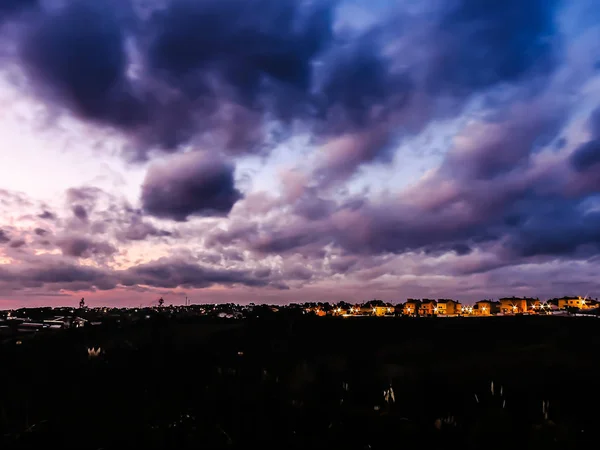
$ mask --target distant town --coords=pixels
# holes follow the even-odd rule
[[[535,298],[508,297],[497,300],[480,300],[471,305],[464,305],[453,299],[408,299],[403,303],[395,304],[374,299],[360,304],[341,302],[335,304],[318,302],[282,305],[253,304],[242,305],[229,303],[225,304],[190,304],[188,300],[185,305],[166,305],[162,298],[157,301],[155,306],[132,308],[87,307],[83,298],[77,307],[52,307],[26,308],[0,311],[0,340],[5,341],[15,337],[31,335],[41,331],[75,328],[113,323],[113,324],[130,323],[149,319],[159,314],[177,318],[186,318],[201,317],[221,319],[245,319],[259,317],[266,314],[287,313],[305,315],[343,317],[480,317],[526,315],[555,315],[600,317],[600,302],[596,299],[578,296],[566,296],[545,301]]]

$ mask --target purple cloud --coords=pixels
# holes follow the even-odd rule
[[[119,239],[125,241],[143,241],[150,237],[168,237],[173,236],[173,233],[169,231],[160,229],[148,222],[143,220],[140,214],[135,214],[130,217],[130,221],[122,230],[117,233]]]
[[[68,108],[83,119],[115,128],[134,139],[133,158],[146,158],[151,150],[173,151],[205,136],[234,154],[263,151],[291,132],[288,125],[300,125],[321,142],[348,135],[361,135],[361,143],[339,152],[352,154],[346,162],[334,157],[329,173],[352,173],[360,164],[389,159],[391,142],[408,131],[416,132],[441,114],[456,113],[468,97],[502,83],[516,83],[526,76],[544,76],[554,68],[557,43],[549,40],[548,35],[556,36],[553,17],[557,1],[530,0],[524,8],[517,0],[482,7],[475,1],[463,0],[434,8],[432,15],[408,13],[399,5],[393,9],[389,21],[381,20],[367,31],[335,30],[339,1],[306,3],[299,0],[211,0],[207,1],[171,0],[162,7],[152,7],[148,18],[137,15],[130,2],[109,2],[101,7],[90,1],[68,2],[64,7],[26,17],[28,32],[18,44],[21,61],[37,93],[51,105]],[[143,61],[135,77],[128,76],[127,40],[133,42]],[[438,104],[438,98],[453,98],[451,110]],[[398,44],[398,52],[382,52],[390,42]],[[276,133],[271,132],[273,121],[278,124]],[[381,128],[376,132],[371,128],[378,123]]]
[[[49,232],[45,229],[41,228],[35,228],[34,230],[35,234],[39,236],[43,236],[47,234]]]
[[[87,222],[88,218],[88,213],[86,209],[81,205],[76,205],[72,207],[73,215],[78,219],[83,222]]]
[[[10,237],[8,236],[7,232],[1,229],[0,230],[0,244],[2,244],[6,243],[10,241]]]
[[[353,2],[353,13],[344,0],[309,2],[301,0],[171,0],[147,3],[143,13],[130,1],[44,3],[13,0],[0,5],[3,48],[16,50],[7,56],[25,77],[16,87],[45,105],[54,118],[64,114],[102,132],[111,145],[124,142],[118,170],[133,170],[119,192],[105,191],[89,183],[66,190],[65,198],[39,203],[22,194],[0,191],[0,291],[117,290],[143,291],[209,288],[214,285],[281,289],[276,295],[320,297],[329,292],[350,297],[371,289],[377,293],[446,296],[447,288],[471,297],[524,293],[570,286],[567,272],[587,288],[599,288],[592,279],[599,255],[600,113],[596,96],[598,54],[594,49],[600,29],[568,12],[581,6],[553,0],[483,2],[475,0],[426,1],[412,8],[402,2],[384,2],[384,12],[368,3]],[[94,268],[77,263],[78,258],[93,259]],[[146,171],[141,187],[135,182],[140,170]]]
[[[60,238],[57,243],[64,256],[81,257],[87,258],[93,256],[109,256],[117,252],[117,248],[106,242],[94,241],[85,237],[76,237],[70,236],[68,237]]]
[[[571,156],[570,161],[573,167],[579,172],[586,172],[597,168],[598,163],[600,163],[600,107],[599,107],[593,111],[587,123],[591,138],[576,149],[574,151]]]
[[[227,286],[240,285],[251,287],[266,287],[270,285],[270,281],[264,277],[255,276],[250,271],[238,270],[217,269],[188,262],[169,259],[163,259],[135,266],[125,270],[112,270],[105,268],[97,268],[48,259],[39,262],[35,265],[27,267],[16,267],[5,268],[0,266],[0,283],[18,283],[23,287],[37,287],[57,285],[64,289],[81,290],[109,290],[119,286],[136,286],[141,285],[159,288],[205,288],[215,285],[223,285]]]
[[[23,239],[17,239],[12,241],[11,241],[9,245],[12,248],[18,249],[23,247],[26,245],[26,241]]]
[[[572,197],[564,191],[574,177],[560,160],[552,164],[542,163],[538,153],[539,148],[549,144],[559,133],[565,118],[562,102],[543,96],[535,101],[513,105],[502,115],[467,126],[439,169],[430,176],[394,199],[367,200],[359,198],[339,203],[328,202],[326,213],[306,214],[302,212],[309,206],[318,211],[322,201],[317,197],[308,197],[307,204],[297,209],[298,217],[281,222],[280,217],[218,231],[210,242],[217,242],[223,245],[243,245],[256,252],[289,255],[298,252],[317,256],[324,246],[330,245],[352,255],[402,254],[412,252],[421,252],[431,256],[452,252],[460,256],[469,254],[475,249],[501,244],[503,258],[518,259],[539,256],[576,255],[581,248],[587,246],[592,254],[599,250],[595,213],[585,210],[587,195]],[[351,261],[338,267],[342,273],[352,266]]]
[[[194,152],[177,156],[167,163],[152,165],[147,174],[142,187],[142,202],[144,210],[149,214],[157,217],[168,218],[178,221],[185,221],[191,216],[226,216],[231,210],[234,204],[242,197],[240,192],[234,186],[234,169],[232,165],[222,159],[200,152]]]
[[[43,211],[42,213],[37,216],[40,218],[46,220],[53,220],[56,218],[55,214],[49,211]]]
[[[21,12],[37,8],[39,5],[39,0],[4,0],[0,5],[0,22],[4,19],[10,17],[15,14],[21,13]]]

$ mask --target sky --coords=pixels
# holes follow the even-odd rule
[[[466,303],[505,296],[557,297],[565,295],[600,296],[600,12],[592,0],[207,0],[3,0],[0,9],[0,308],[48,305],[76,305],[83,296],[89,306],[153,306],[161,296],[166,304],[203,303],[358,302],[374,298],[400,303],[408,298],[453,298]]]

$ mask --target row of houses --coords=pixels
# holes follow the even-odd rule
[[[600,304],[599,300],[579,297],[565,297],[552,299],[545,301],[535,298],[506,297],[498,300],[481,300],[472,305],[464,305],[454,299],[408,299],[405,303],[395,304],[373,301],[358,305],[351,306],[343,303],[329,308],[318,306],[308,308],[306,312],[312,312],[320,316],[330,315],[339,316],[391,316],[395,315],[418,316],[465,316],[469,315],[480,316],[524,314],[547,314],[556,311],[573,309],[578,310],[587,310],[599,308]]]

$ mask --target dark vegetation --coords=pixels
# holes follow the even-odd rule
[[[124,325],[114,324],[61,331],[23,341],[19,346],[10,341],[1,346],[0,449],[53,447],[85,449],[140,448],[343,448],[347,449],[420,448],[598,448],[598,412],[600,364],[597,355],[600,322],[592,318],[521,317],[430,319],[392,318],[319,318],[277,314],[244,320],[201,319],[177,320],[159,316],[136,324]],[[103,349],[97,357],[87,355],[90,347]],[[383,397],[391,385],[395,399]]]

